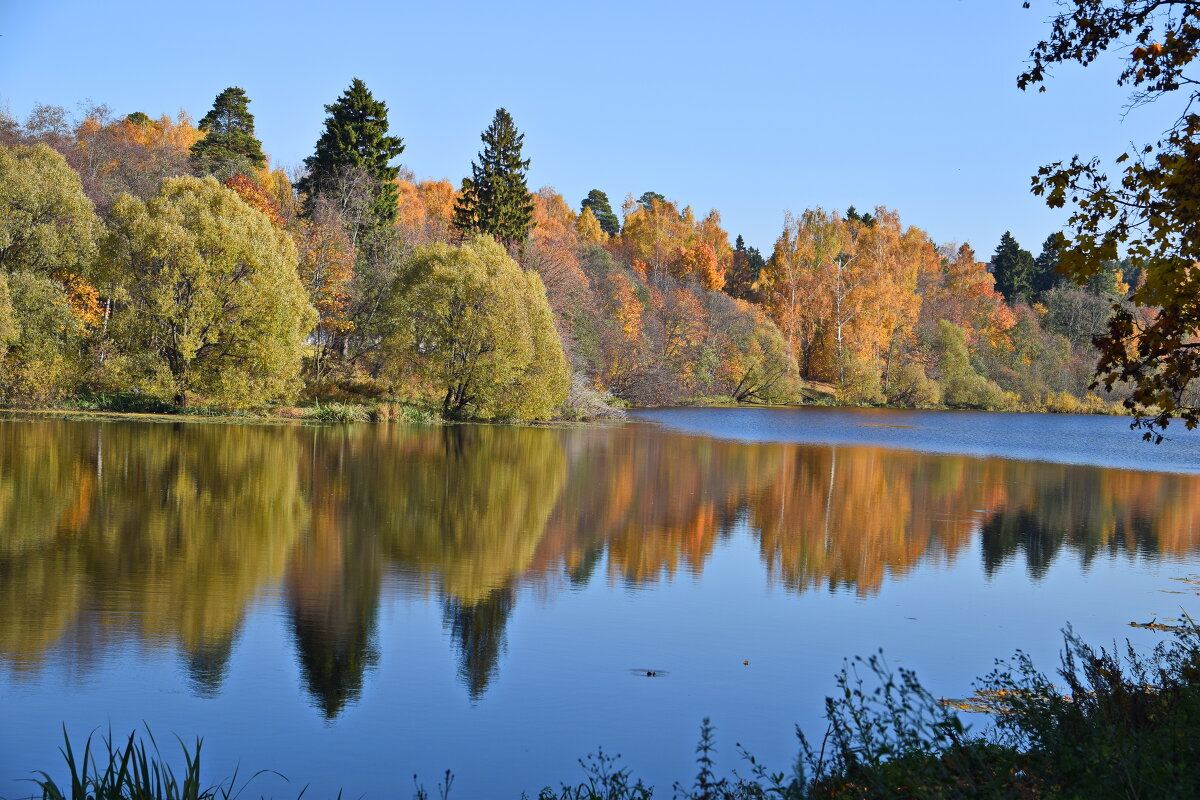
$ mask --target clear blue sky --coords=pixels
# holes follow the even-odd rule
[[[69,106],[85,100],[107,103],[117,112],[205,114],[218,91],[235,84],[249,92],[260,138],[276,164],[297,165],[311,151],[325,118],[323,110],[357,75],[388,105],[392,129],[406,140],[402,163],[420,177],[461,179],[480,147],[478,136],[498,106],[506,106],[525,135],[531,186],[554,185],[574,206],[593,187],[604,189],[617,207],[626,194],[654,190],[698,210],[720,209],[726,228],[769,254],[787,209],[889,206],[940,241],[970,241],[985,258],[1007,228],[1035,255],[1043,238],[1066,219],[1029,193],[1029,178],[1039,164],[1080,153],[1109,157],[1162,131],[1175,109],[1150,107],[1122,119],[1123,92],[1114,86],[1114,63],[1061,69],[1045,94],[1018,91],[1014,83],[1032,44],[1046,32],[1050,0],[1023,11],[1020,0],[939,0],[835,2],[546,2],[224,2],[190,3],[0,0],[0,102],[20,118],[38,101]]]

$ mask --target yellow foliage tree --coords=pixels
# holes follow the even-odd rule
[[[651,276],[667,273],[680,248],[686,247],[694,236],[694,216],[690,208],[686,208],[681,212],[673,201],[650,200],[648,204],[639,204],[630,196],[623,205],[624,223],[619,242],[614,242],[615,248],[630,262],[642,261],[647,265]]]
[[[828,323],[831,313],[832,265],[840,256],[845,246],[845,230],[838,218],[819,209],[806,210],[800,218],[788,215],[771,257],[756,286],[763,294],[767,307],[787,340],[803,374],[812,376],[821,372],[820,349],[829,335]]]
[[[575,229],[576,234],[580,241],[599,244],[603,244],[609,238],[600,226],[599,222],[590,208],[584,208],[576,220]]]
[[[6,274],[0,270],[0,361],[4,358],[10,345],[16,340],[20,332],[15,315]]]

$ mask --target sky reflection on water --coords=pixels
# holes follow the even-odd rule
[[[935,450],[961,433],[938,414],[831,412],[821,426],[799,425],[786,412],[677,410],[645,414],[660,423],[572,429],[370,426],[324,428],[0,420],[0,797],[21,794],[11,780],[53,765],[61,724],[77,735],[110,724],[118,734],[146,721],[154,730],[204,736],[215,777],[241,767],[276,769],[321,794],[407,795],[413,771],[432,782],[446,766],[455,769],[457,795],[510,794],[577,777],[575,759],[602,745],[662,784],[688,775],[696,728],[706,714],[717,722],[725,767],[737,766],[732,742],[743,742],[772,766],[785,769],[794,753],[793,722],[813,729],[841,658],[884,647],[892,661],[915,667],[935,691],[952,695],[1020,646],[1052,668],[1064,622],[1104,641],[1127,634],[1146,644],[1158,635],[1125,626],[1132,619],[1174,615],[1192,596],[1162,594],[1200,562],[1200,477],[1177,472],[1190,456],[1142,445],[1120,419],[994,416],[1017,454],[1041,442],[1071,461],[1079,451],[1058,436],[1083,437],[1096,460],[1170,471],[1150,472],[1003,458],[932,454],[877,446],[914,429],[860,426],[917,423]],[[837,447],[777,441],[842,429],[867,438]],[[662,680],[635,676],[635,669],[667,670]]]

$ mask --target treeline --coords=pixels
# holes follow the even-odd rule
[[[23,122],[0,117],[0,402],[13,406],[84,402],[147,410],[187,407],[255,408],[309,401],[403,402],[435,409],[447,417],[540,419],[605,413],[613,398],[636,405],[705,401],[792,402],[819,397],[846,403],[932,407],[1097,409],[1103,404],[1087,392],[1096,359],[1091,341],[1136,280],[1114,264],[1084,288],[1064,284],[1056,271],[1060,239],[1050,236],[1036,259],[1006,233],[989,266],[967,246],[940,244],[887,208],[841,214],[816,209],[789,216],[769,258],[724,230],[717,210],[702,216],[655,191],[627,197],[618,216],[605,192],[593,189],[576,208],[551,188],[529,191],[522,133],[502,108],[482,135],[483,147],[462,184],[418,179],[394,164],[406,147],[390,130],[387,107],[357,79],[327,110],[324,131],[297,175],[272,168],[256,133],[245,91],[227,88],[196,126],[186,115],[153,119],[139,112],[120,118],[97,106],[73,117],[60,107],[40,106]]]

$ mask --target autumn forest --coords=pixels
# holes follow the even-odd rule
[[[724,229],[719,210],[701,211],[655,191],[627,194],[618,207],[600,188],[579,199],[525,185],[530,159],[515,120],[497,109],[469,175],[459,183],[418,178],[395,164],[405,149],[384,104],[357,78],[331,105],[314,153],[294,175],[273,167],[255,133],[249,98],[239,87],[225,89],[197,124],[183,111],[175,117],[39,106],[24,120],[0,118],[0,401],[5,405],[154,411],[244,409],[299,415],[339,409],[351,420],[411,413],[486,419],[585,418],[625,405],[824,402],[852,405],[1101,412],[1117,405],[1089,391],[1097,358],[1093,342],[1139,278],[1113,260],[1084,286],[1070,283],[1056,270],[1063,239],[1051,234],[1036,255],[1006,234],[992,251],[935,240],[888,207],[787,213],[777,240],[763,250]]]

